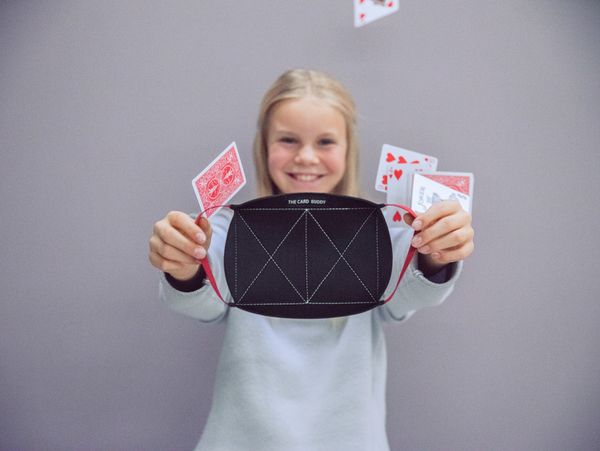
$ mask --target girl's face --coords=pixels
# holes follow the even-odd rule
[[[313,97],[285,100],[276,105],[272,110],[267,132],[268,166],[270,177],[282,193],[309,192],[332,192],[341,180],[345,172],[347,147],[345,121],[343,115],[336,109],[323,101]]]

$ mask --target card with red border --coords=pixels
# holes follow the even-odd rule
[[[434,173],[415,173],[413,177],[411,201],[411,207],[415,212],[420,213],[424,212],[434,204],[443,200],[455,200],[459,202],[464,210],[471,213],[472,209],[472,199],[474,188],[474,178],[473,173],[436,172]]]
[[[246,179],[239,154],[235,142],[233,142],[224,150],[201,172],[191,181],[202,212],[208,217],[212,216],[238,192],[246,183]]]
[[[421,175],[444,185],[450,188],[468,195],[472,195],[473,190],[474,178],[472,173],[460,172],[423,172]]]

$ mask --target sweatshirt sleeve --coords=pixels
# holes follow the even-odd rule
[[[179,291],[170,284],[165,274],[161,272],[159,279],[159,298],[172,310],[207,323],[218,322],[224,319],[229,308],[224,302],[219,299],[210,283],[206,282],[203,286],[194,291]],[[211,243],[207,256],[217,284],[226,302],[231,302],[231,297],[227,285],[224,273],[223,262],[224,249],[228,226],[232,215],[230,211],[224,209],[210,219],[213,232]]]
[[[445,269],[446,277],[441,279],[442,283],[438,283],[425,277],[417,267],[416,255],[406,271],[395,294],[391,300],[377,310],[384,321],[401,321],[410,318],[416,311],[426,307],[439,306],[451,293],[462,270],[463,262],[452,263]],[[394,256],[394,260],[389,284],[384,294],[384,298],[390,295],[396,283],[406,254],[410,245],[410,239],[412,235],[408,229],[396,228],[390,231]]]

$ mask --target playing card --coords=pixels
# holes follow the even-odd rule
[[[413,174],[429,170],[429,164],[422,162],[420,163],[405,163],[395,165],[387,179],[387,185],[386,204],[410,205],[410,191],[413,178]],[[385,212],[386,219],[390,227],[401,226],[402,222],[402,217],[396,212],[399,210],[392,207],[388,207]]]
[[[220,207],[230,200],[246,183],[246,179],[235,142],[233,142],[224,150],[201,172],[192,181],[193,187],[202,212],[205,212],[206,217],[210,217],[218,211]]]
[[[411,208],[418,213],[422,213],[426,211],[434,204],[443,200],[457,200],[465,211],[471,212],[472,204],[472,197],[473,189],[472,182],[473,178],[471,173],[471,182],[468,186],[470,195],[433,180],[430,176],[435,174],[426,175],[421,173],[415,173],[413,176],[413,181],[411,201]]]
[[[410,150],[405,149],[387,144],[383,144],[375,184],[375,189],[382,192],[386,192],[391,181],[402,177],[406,171],[411,172],[411,168],[416,170],[418,164],[422,170],[432,171],[436,171],[438,162],[437,158]]]
[[[473,191],[474,177],[472,173],[458,172],[423,172],[422,175],[455,190],[471,196]]]
[[[387,16],[399,10],[399,0],[354,0],[354,27],[360,27],[386,16]]]

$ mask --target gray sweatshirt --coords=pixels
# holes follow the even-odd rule
[[[450,294],[462,268],[462,263],[449,265],[447,280],[437,283],[426,279],[413,262],[405,274],[397,292],[387,304],[364,313],[343,318],[307,320],[266,317],[228,307],[217,297],[209,283],[192,292],[179,291],[170,284],[163,273],[160,278],[160,298],[173,310],[207,323],[226,322],[224,342],[218,366],[212,405],[207,422],[196,450],[225,451],[250,450],[271,451],[382,451],[389,450],[385,427],[386,419],[385,393],[387,366],[386,344],[382,325],[387,322],[405,320],[421,308],[438,305]],[[226,236],[232,213],[226,210],[211,217],[213,235],[208,257],[221,293],[227,301],[231,301],[222,263]],[[394,227],[390,232],[395,258],[391,279],[384,296],[392,292],[411,238],[410,230]]]

